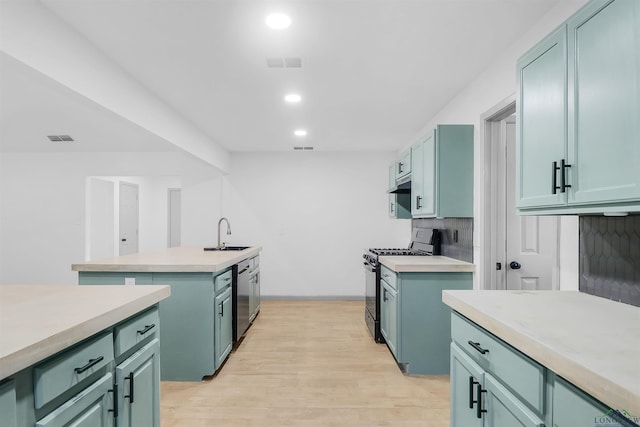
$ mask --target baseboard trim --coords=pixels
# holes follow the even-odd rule
[[[332,300],[346,300],[350,301],[359,300],[364,300],[364,296],[360,295],[353,296],[345,295],[313,296],[307,296],[285,295],[261,295],[260,298],[262,300],[317,300],[321,301]]]

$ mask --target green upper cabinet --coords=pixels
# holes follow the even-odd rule
[[[568,160],[571,165],[569,204],[640,201],[640,3],[636,0],[617,0],[609,2],[602,1],[592,2],[567,21],[569,48],[568,94],[569,98]]]
[[[412,168],[411,161],[411,151],[409,150],[400,156],[402,157],[395,163],[395,179],[400,179],[406,176],[411,173]]]
[[[411,213],[413,218],[444,217],[473,217],[473,125],[439,125],[421,141],[412,147]]]
[[[518,137],[519,143],[516,148],[516,167],[519,180],[516,187],[517,207],[557,206],[566,204],[566,193],[552,190],[555,175],[557,181],[558,173],[552,166],[555,161],[560,166],[560,159],[566,158],[566,28],[563,26],[545,39],[519,60],[518,65],[520,81],[520,93],[518,109]]]
[[[388,210],[389,217],[397,219],[407,219],[411,218],[410,205],[410,193],[389,193]],[[396,184],[396,164],[395,162],[389,166],[389,190],[393,189]]]
[[[640,2],[633,0],[593,0],[575,14],[561,27],[538,44],[518,61],[519,88],[517,162],[517,206],[521,214],[578,214],[640,211],[640,120]]]

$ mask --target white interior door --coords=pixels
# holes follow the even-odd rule
[[[181,188],[170,188],[168,191],[168,247],[175,247],[180,246],[181,242]]]
[[[506,151],[506,198],[505,222],[506,228],[506,255],[503,265],[505,276],[506,289],[513,290],[544,290],[557,289],[558,265],[558,218],[554,216],[522,216],[516,215],[515,201],[515,187],[516,183],[515,170],[516,157],[515,153],[516,133],[515,118],[512,116],[504,120],[504,127]]]
[[[119,255],[126,255],[138,252],[138,229],[139,217],[138,194],[138,185],[124,182],[120,182],[119,189]]]

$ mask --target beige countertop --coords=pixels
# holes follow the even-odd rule
[[[578,292],[564,291],[443,291],[443,301],[455,310],[612,408],[625,409],[633,414],[640,414],[640,308]]]
[[[66,285],[0,285],[0,380],[32,365],[123,320],[169,296],[170,286],[88,286]]]
[[[443,256],[380,256],[378,259],[380,263],[395,272],[474,272],[475,268],[474,264]]]
[[[255,256],[262,250],[262,246],[253,246],[241,251],[204,251],[202,247],[177,247],[165,249],[158,251],[138,253],[129,255],[74,264],[72,266],[72,271],[127,272],[216,272],[229,267],[245,259]]]

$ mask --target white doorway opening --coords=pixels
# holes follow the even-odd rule
[[[122,181],[119,184],[119,255],[126,255],[138,252],[139,228],[139,218],[138,185]]]
[[[167,247],[176,247],[181,245],[181,188],[168,188],[168,238]]]
[[[480,288],[485,289],[534,290],[559,289],[559,222],[557,217],[520,216],[516,214],[515,201],[515,148],[516,136],[515,113],[515,96],[511,96],[481,116],[481,129],[484,133],[483,160],[483,187],[482,219],[480,241],[480,261],[481,267]]]

